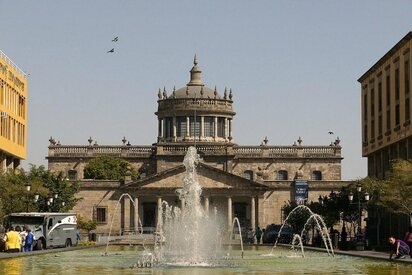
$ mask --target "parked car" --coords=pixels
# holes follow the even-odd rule
[[[271,224],[266,227],[265,232],[263,236],[263,243],[275,243],[282,225]],[[286,225],[282,228],[282,230],[279,237],[278,243],[291,243],[293,236],[294,235],[293,230],[290,226]]]

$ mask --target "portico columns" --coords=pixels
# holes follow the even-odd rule
[[[256,210],[255,197],[251,197],[251,227],[254,231],[256,227]]]
[[[124,196],[123,198],[124,206],[124,212],[123,210],[124,215],[123,219],[124,223],[124,226],[123,231],[129,231],[130,229],[130,206],[131,202],[128,196]]]
[[[204,200],[204,210],[206,215],[208,216],[209,214],[209,197],[206,197],[205,195]]]
[[[161,224],[161,216],[162,210],[161,212],[162,206],[162,198],[163,197],[159,196],[157,198],[157,206],[156,223],[156,232],[159,232]]]
[[[229,138],[232,139],[233,137],[233,124],[232,119],[229,119]]]
[[[232,199],[229,195],[227,198],[227,217],[228,231],[232,230],[231,229],[232,223]]]
[[[139,224],[139,211],[138,198],[139,197],[135,196],[134,201],[134,231],[137,232],[138,232]]]

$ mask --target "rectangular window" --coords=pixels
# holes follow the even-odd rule
[[[378,135],[381,136],[382,134],[382,117],[381,113],[378,117]]]
[[[386,105],[388,106],[387,108],[391,107],[390,106],[390,100],[391,102],[390,97],[391,97],[390,94],[390,73],[388,69],[386,72]]]
[[[371,108],[370,112],[372,120],[374,118],[375,108],[373,107],[375,107],[374,103],[375,105],[374,99],[375,97],[373,85],[375,84],[371,83],[370,96],[371,104]]]
[[[382,84],[380,81],[378,84],[378,112],[381,112],[382,110]]]
[[[373,118],[371,121],[371,139],[374,139],[375,137],[375,121]]]
[[[107,223],[107,215],[106,217],[107,212],[107,208],[103,207],[100,207],[96,208],[96,222],[101,223]]]
[[[386,129],[388,132],[391,128],[391,113],[389,109],[386,112]]]
[[[173,136],[173,118],[169,117],[168,117],[166,118],[165,119],[165,133],[164,131],[165,136],[163,137],[168,138],[169,138]]]
[[[410,91],[410,78],[409,74],[410,70],[409,65],[409,61],[407,58],[404,63],[404,73],[405,89],[405,94],[408,95],[409,95]]]
[[[400,108],[399,104],[396,104],[395,109],[395,126],[398,126],[400,123]]]
[[[367,100],[367,95],[365,92],[364,97],[363,104],[364,118],[363,118],[366,123],[368,116]]]
[[[224,136],[225,128],[225,118],[219,117],[218,119],[218,123],[217,127],[218,125],[217,133],[218,137],[224,137],[225,135]]]
[[[200,117],[196,117],[196,122],[195,124],[195,119],[194,117],[190,117],[190,136],[199,138],[200,136]]]
[[[410,119],[410,99],[409,97],[405,99],[405,121],[409,121]]]
[[[212,117],[204,117],[204,136],[209,137],[214,137],[214,118]]]
[[[368,138],[368,130],[366,122],[364,125],[364,130],[363,134],[364,142],[367,142]]]
[[[186,117],[177,117],[177,136],[180,137],[185,137],[186,135],[187,128],[187,124]]]
[[[400,95],[400,85],[399,72],[399,68],[396,68],[395,71],[395,102],[399,101]]]

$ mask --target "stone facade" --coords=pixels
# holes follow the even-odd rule
[[[51,138],[47,159],[51,171],[65,173],[69,179],[79,181],[81,186],[78,196],[83,198],[73,210],[81,215],[99,221],[97,232],[101,234],[108,234],[110,221],[114,221],[113,232],[132,231],[142,225],[147,232],[154,229],[161,201],[166,200],[169,205],[177,206],[184,202],[179,201],[175,191],[181,187],[184,170],[182,162],[189,146],[196,146],[201,159],[198,169],[199,182],[202,186],[202,200],[206,213],[210,213],[214,207],[224,217],[222,222],[230,225],[234,216],[238,217],[243,227],[265,226],[272,223],[281,223],[283,218],[281,209],[286,202],[298,199],[314,201],[321,195],[326,195],[333,191],[337,191],[349,182],[341,181],[341,148],[339,138],[327,146],[304,146],[301,137],[292,146],[270,146],[266,137],[259,146],[242,146],[234,143],[232,124],[235,114],[233,110],[233,91],[226,88],[222,97],[215,88],[211,89],[204,86],[201,76],[201,71],[195,58],[190,81],[184,88],[176,89],[168,96],[166,89],[159,90],[158,99],[158,132],[157,143],[147,146],[130,145],[124,137],[121,145],[101,146],[89,138],[89,145],[63,145]],[[141,173],[141,178],[133,183],[127,176],[123,182],[88,180],[83,179],[83,171],[89,160],[99,156],[112,156],[126,160]],[[307,193],[298,194],[297,188],[299,184],[307,188]]]

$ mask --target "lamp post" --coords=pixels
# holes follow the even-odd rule
[[[358,236],[359,238],[362,234],[361,230],[362,214],[362,210],[361,205],[362,207],[361,199],[362,189],[361,185],[358,184],[356,188],[358,200],[357,205],[358,203],[358,212],[359,216],[358,225]],[[350,203],[353,204],[353,199],[354,195],[351,191],[348,196],[349,200]],[[366,204],[369,200],[369,194],[370,193],[366,192],[364,194],[364,200]]]
[[[26,185],[25,183],[26,193],[26,212],[29,212],[29,193],[31,189],[31,185],[29,181],[27,179]]]

